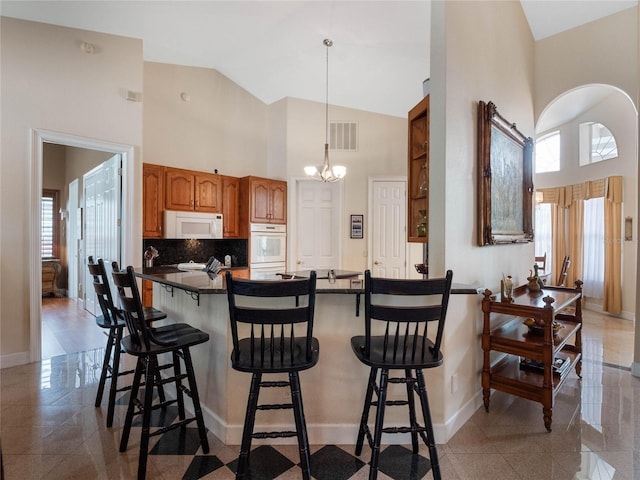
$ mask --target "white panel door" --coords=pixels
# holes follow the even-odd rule
[[[68,256],[68,271],[69,275],[68,282],[68,297],[72,299],[78,298],[78,284],[82,276],[77,275],[80,271],[79,264],[83,264],[79,260],[79,244],[80,232],[78,229],[79,220],[78,220],[79,194],[79,180],[75,179],[68,184],[69,193],[69,197],[67,206],[68,216],[66,223],[67,228],[66,231],[67,236],[66,241]]]
[[[121,189],[120,176],[120,155],[116,155],[83,176],[84,187],[85,209],[83,222],[85,245],[83,263],[85,274],[85,309],[95,315],[99,313],[94,290],[92,286],[93,280],[86,267],[86,263],[89,256],[93,256],[94,260],[103,259],[110,279],[112,261],[120,261],[120,229],[119,225]]]
[[[406,181],[373,181],[373,211],[371,220],[372,242],[372,275],[377,277],[394,278],[406,278]]]
[[[339,242],[339,224],[340,220],[339,205],[340,188],[338,183],[323,183],[311,180],[298,182],[297,211],[297,226],[296,265],[289,268],[293,270],[303,269],[340,268]]]

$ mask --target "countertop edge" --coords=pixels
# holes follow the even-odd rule
[[[147,280],[191,292],[202,294],[226,294],[226,288],[201,288],[192,286],[182,283],[172,281],[164,278],[164,274],[154,273],[146,273],[142,270],[136,267],[135,275],[143,280]],[[316,294],[360,294],[364,293],[364,288],[347,288],[336,286],[326,287],[322,286],[316,289]],[[452,284],[451,295],[470,294],[477,295],[477,287],[466,284]]]

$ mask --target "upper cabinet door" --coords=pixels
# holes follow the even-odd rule
[[[287,200],[287,186],[286,182],[278,181],[272,181],[271,186],[270,201],[271,205],[270,218],[270,223],[286,224]]]
[[[194,188],[195,179],[194,174],[186,170],[166,168],[165,181],[166,191],[165,205],[167,210],[172,210],[193,211],[195,205],[194,198],[195,186]]]
[[[239,207],[239,194],[240,189],[238,177],[222,176],[223,192],[222,210],[223,216],[223,236],[226,238],[235,238],[240,236]]]
[[[163,235],[163,222],[165,179],[165,169],[161,166],[149,164],[143,164],[143,237],[148,238],[161,238]]]
[[[253,178],[251,182],[251,189],[250,193],[251,197],[250,206],[251,204],[250,213],[251,211],[250,220],[253,223],[269,223],[270,219],[270,180]]]
[[[197,211],[218,213],[222,212],[223,195],[222,190],[222,179],[220,175],[212,174],[197,174],[195,177],[195,205],[194,209]]]

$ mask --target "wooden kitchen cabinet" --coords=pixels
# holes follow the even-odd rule
[[[153,307],[153,282],[148,280],[142,280],[142,290],[141,294],[142,296],[141,300],[144,307]]]
[[[222,176],[223,194],[222,208],[223,218],[223,234],[224,238],[236,238],[240,236],[239,213],[238,209],[239,207],[240,183],[238,177]]]
[[[249,223],[263,223],[286,224],[287,192],[287,185],[285,181],[250,176],[241,178],[240,185],[241,223],[245,225]]]
[[[408,115],[408,181],[407,230],[408,242],[423,243],[428,243],[429,190],[429,97],[428,95],[411,109]]]
[[[515,289],[512,301],[501,301],[501,295],[494,296],[491,291],[485,290],[482,302],[483,320],[482,345],[483,353],[482,388],[485,409],[489,411],[491,389],[493,389],[541,403],[543,407],[543,421],[547,430],[551,431],[552,413],[555,397],[573,369],[581,377],[582,343],[582,295],[581,282],[577,280],[575,288],[545,286],[542,291],[530,292],[525,285]],[[537,322],[535,329],[531,329],[522,322],[529,318]]]
[[[192,211],[218,213],[222,213],[223,191],[222,180],[221,175],[167,167],[165,169],[165,207],[169,210]]]
[[[143,163],[143,238],[159,238],[163,237],[163,224],[165,167],[151,164]]]

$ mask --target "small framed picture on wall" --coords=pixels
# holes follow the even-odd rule
[[[363,214],[349,216],[351,217],[351,233],[350,237],[353,239],[363,239]]]

